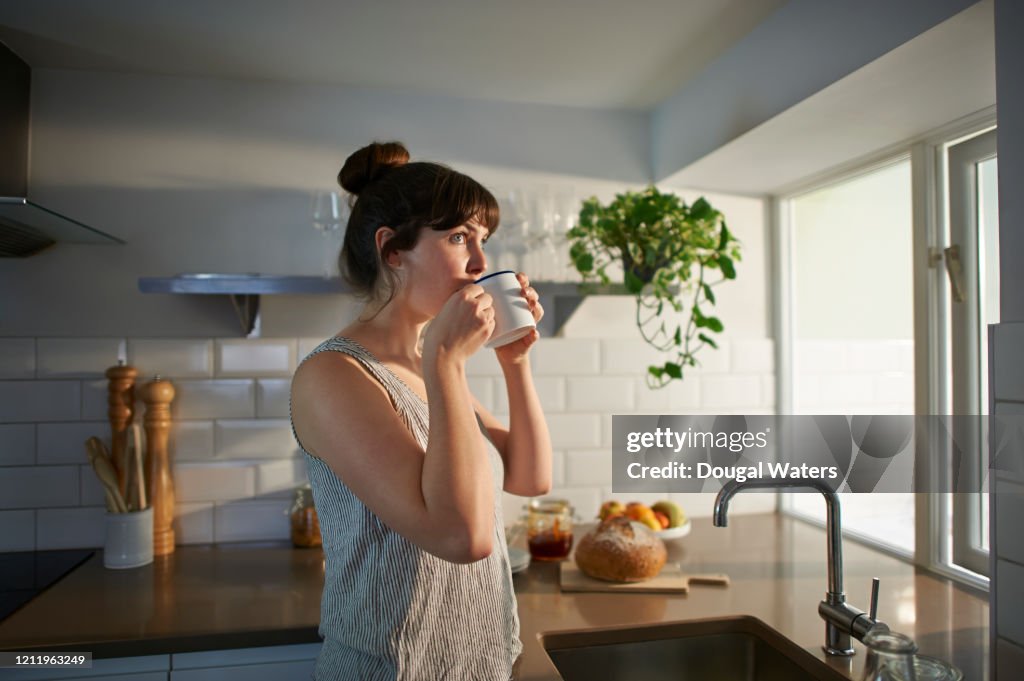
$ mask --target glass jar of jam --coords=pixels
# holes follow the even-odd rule
[[[322,547],[322,541],[318,519],[310,485],[307,484],[296,488],[294,494],[293,502],[289,511],[291,530],[291,539],[294,547]]]
[[[573,542],[573,509],[567,500],[560,499],[532,499],[526,507],[527,513],[526,519],[528,548],[532,558],[541,561],[560,561],[569,556]]]

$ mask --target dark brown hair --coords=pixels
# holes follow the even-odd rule
[[[497,228],[499,220],[498,204],[493,195],[476,181],[443,165],[429,162],[409,162],[409,153],[400,142],[379,143],[375,142],[349,155],[338,175],[338,183],[355,198],[339,259],[339,269],[355,291],[369,298],[376,297],[384,286],[388,291],[387,304],[394,295],[395,277],[385,263],[388,255],[393,252],[412,249],[416,245],[421,228],[443,231],[465,224],[474,219],[492,232]],[[377,253],[375,234],[384,225],[396,232]]]

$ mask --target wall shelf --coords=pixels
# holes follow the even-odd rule
[[[139,291],[146,293],[205,295],[223,295],[228,297],[235,311],[244,334],[250,336],[255,328],[259,313],[260,295],[300,295],[349,293],[350,289],[341,278],[333,277],[250,274],[212,274],[181,274],[170,277],[145,277],[138,280]],[[538,328],[543,337],[552,337],[558,334],[588,294],[619,295],[626,293],[622,285],[600,286],[567,282],[552,282],[538,281],[531,284],[537,290],[545,309],[545,315]]]

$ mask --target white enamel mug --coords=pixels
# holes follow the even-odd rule
[[[504,270],[483,277],[473,282],[480,285],[492,296],[495,313],[495,328],[484,347],[493,348],[502,346],[520,339],[537,326],[525,298],[522,294],[522,288],[514,271]]]

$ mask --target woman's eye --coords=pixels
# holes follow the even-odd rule
[[[465,243],[466,236],[465,233],[456,233],[450,236],[452,243],[460,244]]]

